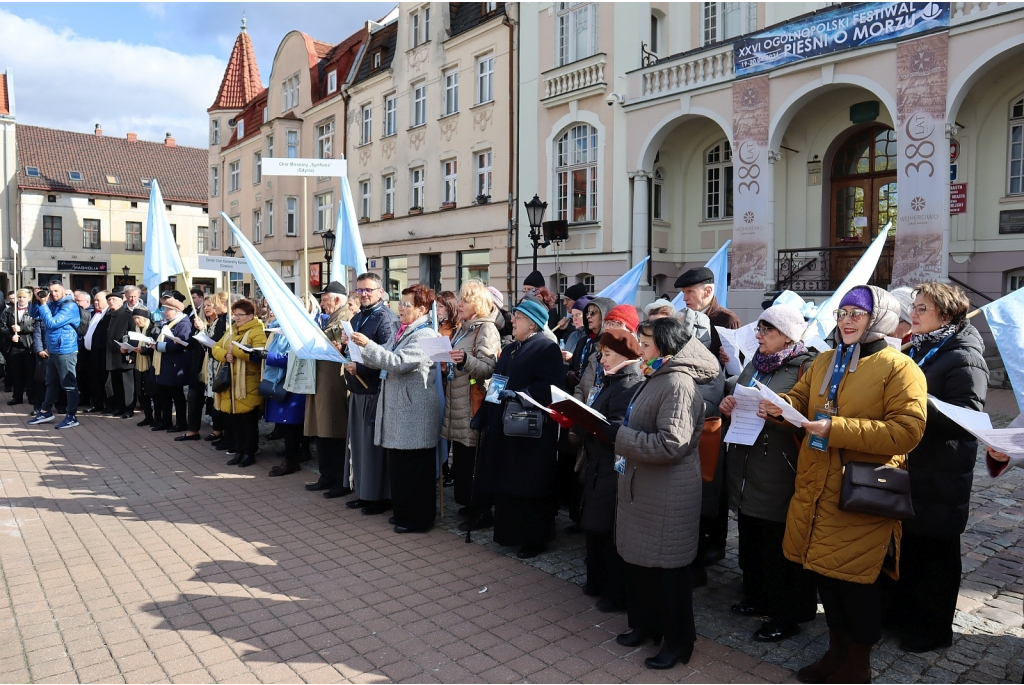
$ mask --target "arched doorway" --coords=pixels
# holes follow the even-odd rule
[[[862,254],[864,249],[885,225],[891,222],[890,243],[886,247],[872,283],[885,286],[891,273],[892,245],[897,219],[897,147],[895,130],[883,124],[873,124],[849,134],[836,151],[831,164],[830,230],[831,264],[830,282],[832,288],[836,288]]]

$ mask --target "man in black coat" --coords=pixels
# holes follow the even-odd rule
[[[133,312],[124,306],[124,294],[122,289],[118,288],[107,295],[108,309],[108,325],[106,333],[106,355],[105,360],[106,368],[109,373],[113,391],[111,400],[112,406],[109,414],[125,419],[133,417],[135,404],[134,379],[134,358],[123,353],[118,343],[123,341],[129,330],[134,330]]]
[[[100,290],[93,297],[93,313],[89,328],[83,340],[83,344],[87,351],[90,379],[89,383],[92,407],[84,414],[98,414],[105,413],[108,409],[109,402],[108,393],[108,373],[106,369],[106,356],[107,346],[106,339],[109,322],[109,310],[106,291]]]

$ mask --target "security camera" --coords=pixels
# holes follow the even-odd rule
[[[616,104],[623,104],[625,100],[625,96],[615,93],[610,93],[606,99],[606,104],[609,106],[613,106]]]

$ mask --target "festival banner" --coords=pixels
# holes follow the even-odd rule
[[[943,32],[897,45],[897,67],[898,215],[892,285],[913,287],[927,281],[942,279],[944,271],[943,235],[949,229],[949,146],[945,136],[947,77],[948,33]]]
[[[732,290],[763,290],[766,286],[770,227],[768,189],[766,182],[768,172],[769,82],[766,75],[733,83],[734,146],[733,151],[734,179],[733,208],[734,223],[732,243]]]

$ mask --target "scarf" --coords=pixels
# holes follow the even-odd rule
[[[797,341],[792,347],[788,347],[772,355],[763,354],[759,351],[754,354],[752,361],[753,366],[757,372],[770,374],[775,372],[783,363],[794,357],[807,351],[803,341]]]
[[[147,373],[153,365],[153,360],[151,356],[140,353],[136,355],[136,370],[142,373]],[[136,331],[145,334],[149,326],[144,326],[142,327],[136,326]]]
[[[157,343],[164,341],[166,337],[171,331],[174,325],[184,318],[184,313],[179,311],[174,317],[163,326],[156,340]],[[152,367],[157,377],[161,373],[162,357],[163,353],[154,347]]]
[[[921,350],[922,345],[929,344],[939,344],[946,338],[957,333],[959,328],[958,324],[949,323],[929,333],[923,334],[915,334],[911,336],[911,343],[917,352]]]
[[[246,367],[247,361],[239,356],[235,356],[231,371],[232,381],[232,391],[234,400],[243,400],[247,397],[246,374]],[[246,330],[238,341],[242,345],[247,346],[250,330]]]
[[[642,370],[644,376],[650,376],[657,372],[672,356],[664,356],[644,363]]]

